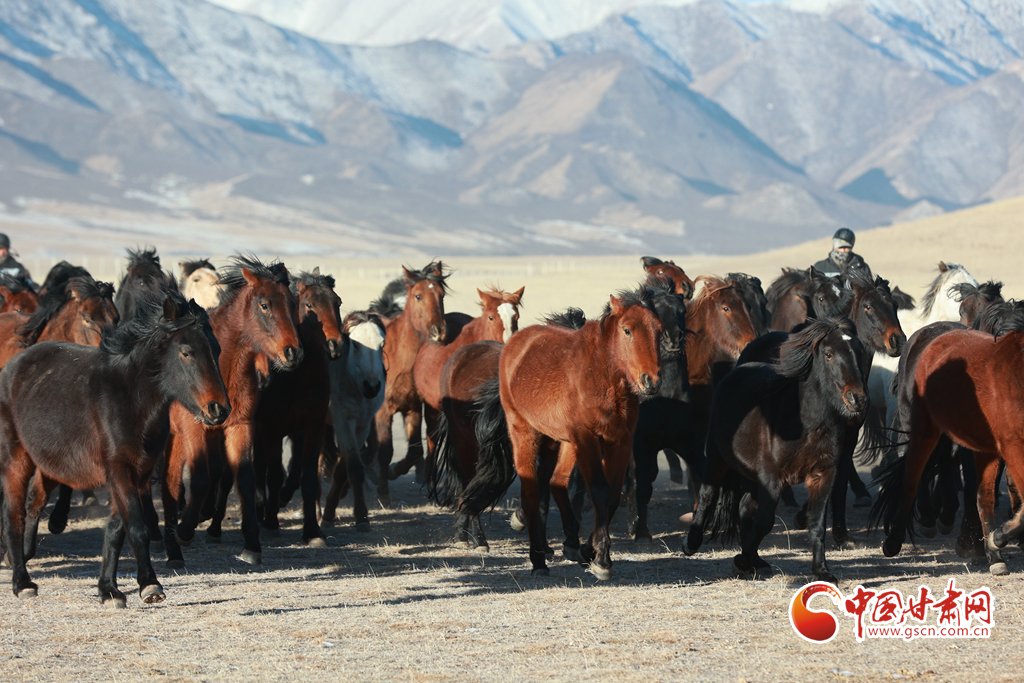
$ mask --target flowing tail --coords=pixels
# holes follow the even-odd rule
[[[754,491],[754,484],[735,471],[730,469],[722,481],[714,511],[710,516],[705,528],[710,540],[720,537],[726,543],[739,541],[740,519],[740,502],[744,495]]]
[[[509,437],[505,414],[500,401],[499,380],[494,378],[477,388],[475,432],[479,448],[475,476],[466,485],[458,508],[462,511],[476,517],[497,503],[515,479],[516,474],[513,458],[512,444]]]
[[[449,424],[446,412],[442,410],[439,414],[435,424],[434,431],[435,449],[432,457],[428,459],[427,484],[427,493],[428,499],[445,508],[454,508],[458,502],[462,486],[462,482],[458,472],[454,441],[451,437]]]

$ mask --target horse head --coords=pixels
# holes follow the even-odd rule
[[[493,290],[486,292],[477,289],[483,311],[482,315],[486,318],[486,334],[484,338],[506,343],[513,333],[518,331],[519,312],[517,308],[521,305],[521,301],[525,286],[515,292],[509,293],[498,290]]]
[[[818,387],[825,402],[847,419],[856,419],[865,417],[869,403],[867,395],[863,365],[864,347],[856,335],[856,329],[852,321],[846,318],[834,317],[809,322],[801,331],[794,333],[785,341],[780,349],[780,358],[776,367],[781,375],[812,383]]]
[[[66,287],[66,304],[63,310],[53,322],[54,330],[59,329],[62,321],[67,334],[67,341],[87,346],[99,346],[103,335],[117,326],[120,320],[120,315],[113,302],[114,287],[111,283],[97,282],[90,277],[72,277]]]
[[[347,371],[352,380],[359,388],[365,398],[371,399],[377,396],[383,388],[383,382],[386,375],[383,358],[383,350],[385,339],[385,327],[378,315],[365,311],[358,311],[347,314],[342,325],[342,332],[344,339],[344,347],[343,354]]]
[[[650,396],[657,394],[660,385],[661,363],[660,345],[663,329],[652,302],[653,291],[645,287],[635,292],[620,292],[618,297],[613,295],[606,313],[601,319],[602,329],[609,338],[613,357],[630,384],[633,392],[639,395]]]
[[[662,333],[660,341],[661,368],[659,396],[679,400],[687,400],[690,390],[685,346],[686,328],[686,301],[681,294],[676,293],[674,282],[667,278],[652,278],[647,281],[654,293],[653,303],[662,327]]]
[[[725,279],[736,287],[746,306],[756,334],[760,336],[768,333],[771,317],[768,311],[766,297],[760,278],[743,273],[729,273]]]
[[[407,299],[404,311],[414,329],[438,343],[444,343],[447,332],[444,316],[444,297],[447,291],[446,281],[448,274],[442,262],[437,261],[429,264],[421,270],[416,271],[403,267],[407,290]]]
[[[9,312],[16,312],[30,315],[38,309],[40,298],[23,279],[13,277],[5,274],[0,281],[0,294],[3,300],[3,304],[0,308],[0,313]]]
[[[688,319],[692,328],[701,330],[701,335],[717,348],[717,355],[735,360],[746,346],[758,336],[751,319],[745,302],[734,285],[729,282],[713,276],[699,276],[696,280],[699,287],[690,306]]]
[[[854,322],[859,339],[875,352],[884,353],[891,357],[899,357],[906,343],[906,335],[902,329],[898,315],[898,306],[890,291],[888,281],[876,276],[873,281],[870,274],[858,269],[846,269],[841,277],[845,289],[849,294],[840,306],[846,310],[835,312],[848,317]]]
[[[652,277],[668,277],[674,284],[676,293],[681,295],[687,300],[692,298],[694,291],[694,282],[687,276],[685,272],[672,261],[666,261],[650,256],[643,256],[641,260],[644,268],[648,275],[648,283]]]
[[[194,261],[179,261],[181,272],[179,287],[186,300],[194,300],[202,307],[208,309],[216,307],[220,303],[221,293],[224,287],[216,270],[207,258]]]
[[[310,316],[314,316],[320,322],[325,339],[327,352],[332,360],[340,357],[344,340],[341,330],[340,299],[334,290],[335,280],[331,275],[321,275],[318,267],[311,273],[301,272],[294,283],[294,291],[297,301],[300,323]]]
[[[970,328],[983,310],[991,304],[1004,302],[1001,292],[1003,282],[989,281],[978,286],[965,282],[953,286],[952,291],[955,299],[960,302],[960,323]]]

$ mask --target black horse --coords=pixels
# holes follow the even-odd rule
[[[123,322],[129,321],[135,316],[138,300],[143,293],[158,293],[168,291],[178,291],[178,280],[170,273],[163,270],[155,248],[148,249],[127,249],[128,261],[125,275],[118,285],[114,302]]]
[[[850,320],[835,318],[810,322],[802,331],[793,334],[782,344],[778,363],[751,363],[737,366],[716,388],[706,446],[707,462],[698,505],[683,551],[690,556],[701,546],[706,527],[711,533],[734,537],[739,533],[742,551],[734,560],[735,572],[744,579],[769,575],[770,565],[758,556],[757,548],[774,525],[775,513],[783,485],[805,481],[810,495],[810,530],[813,575],[820,580],[837,583],[825,562],[824,545],[826,504],[839,463],[851,455],[868,406],[863,367],[864,347],[854,335],[854,327]]]
[[[142,296],[136,303],[136,318],[106,335],[97,349],[63,342],[40,342],[13,358],[0,375],[0,479],[3,483],[5,532],[11,561],[13,592],[19,598],[35,597],[37,590],[24,565],[35,554],[38,519],[52,489],[59,483],[76,488],[110,487],[113,511],[106,528],[99,591],[102,603],[124,608],[127,597],[117,589],[117,561],[126,536],[135,556],[141,597],[146,604],[162,601],[165,596],[151,565],[141,496],[148,490],[151,472],[164,448],[169,431],[169,412],[172,402],[179,402],[200,422],[213,426],[224,421],[231,409],[217,363],[219,349],[204,309],[186,304],[180,295]]]

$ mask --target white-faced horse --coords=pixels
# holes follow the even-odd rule
[[[193,261],[182,261],[178,263],[182,273],[179,280],[179,288],[186,300],[194,299],[201,306],[206,309],[215,308],[220,302],[220,294],[224,287],[215,268],[208,259],[200,259]]]
[[[324,508],[322,523],[326,526],[334,522],[336,508],[347,487],[351,487],[353,494],[353,509],[357,531],[369,531],[369,523],[364,488],[364,470],[362,452],[371,433],[375,415],[384,402],[386,373],[383,357],[385,330],[383,323],[376,314],[361,311],[348,314],[343,321],[342,330],[344,339],[341,357],[329,364],[331,391],[331,414],[339,455],[345,460],[334,465],[325,461],[326,469],[332,470],[331,485]]]

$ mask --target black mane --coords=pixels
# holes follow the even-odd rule
[[[300,282],[307,287],[321,287],[333,290],[336,284],[335,279],[332,275],[321,275],[318,268],[313,272],[308,272],[304,271],[292,276],[290,288],[294,295],[298,296],[297,286]]]
[[[82,299],[95,297],[112,299],[114,291],[113,284],[95,281],[91,276],[77,276],[69,279],[63,287],[51,288],[40,298],[39,307],[24,324],[17,328],[16,333],[21,339],[19,343],[23,346],[30,346],[36,342],[46,326],[69,300],[76,294]]]
[[[587,321],[585,314],[582,309],[571,307],[562,312],[548,314],[544,319],[545,324],[568,328],[568,329],[577,330],[581,329]]]
[[[768,310],[772,312],[776,311],[783,295],[794,287],[809,281],[810,275],[805,271],[799,269],[788,267],[783,267],[781,275],[769,285],[768,289],[765,293]]]
[[[73,265],[66,261],[61,261],[52,267],[49,272],[41,287],[41,292],[48,292],[54,289],[58,289],[62,291],[70,278],[75,277],[91,277],[91,273],[83,267]]]
[[[258,278],[271,281],[289,287],[290,281],[287,269],[281,261],[275,261],[265,265],[253,254],[237,254],[231,259],[232,264],[221,269],[218,274],[224,287],[221,294],[221,304],[234,300],[233,299],[248,285],[242,273],[243,269],[250,271]]]
[[[168,290],[161,292],[141,292],[136,303],[135,316],[130,320],[118,326],[103,336],[99,349],[103,352],[115,355],[128,355],[139,349],[143,349],[150,343],[178,330],[193,324],[207,324],[208,318],[206,311],[192,301],[186,302],[183,296],[176,290]],[[167,320],[164,316],[165,310],[164,305],[169,298],[177,310],[175,319]]]
[[[0,286],[6,287],[11,294],[17,294],[26,291],[34,291],[28,279],[24,277],[7,274],[3,274],[0,278]]]
[[[430,263],[421,270],[413,270],[406,267],[406,282],[407,286],[412,286],[424,280],[428,280],[439,286],[446,295],[449,291],[447,283],[447,279],[451,274],[450,269],[439,260]]]
[[[1024,301],[1017,301],[1012,299],[1004,302],[993,303],[983,308],[971,328],[991,333],[995,339],[1007,333],[1024,331]]]
[[[804,380],[810,373],[817,347],[823,339],[833,332],[839,331],[850,337],[856,336],[856,328],[851,320],[840,317],[811,320],[799,331],[791,333],[780,349],[780,357],[775,369],[782,377]]]
[[[965,299],[971,296],[980,296],[987,302],[992,302],[1001,298],[1001,290],[1003,286],[1003,282],[993,281],[991,280],[976,286],[970,283],[959,283],[951,287],[951,294],[956,301],[961,302]]]
[[[186,278],[199,269],[204,269],[217,270],[208,259],[196,259],[198,260],[184,261],[179,263],[183,273],[183,276]]]
[[[369,310],[384,318],[389,319],[396,317],[404,311],[408,288],[404,277],[395,279],[388,283],[380,296],[369,304]]]
[[[652,312],[657,316],[657,311],[654,304],[655,291],[651,287],[646,284],[640,284],[635,290],[620,290],[614,294],[624,308],[635,306],[640,306],[645,308]],[[605,306],[599,319],[602,322],[611,315],[611,302],[609,301]]]

